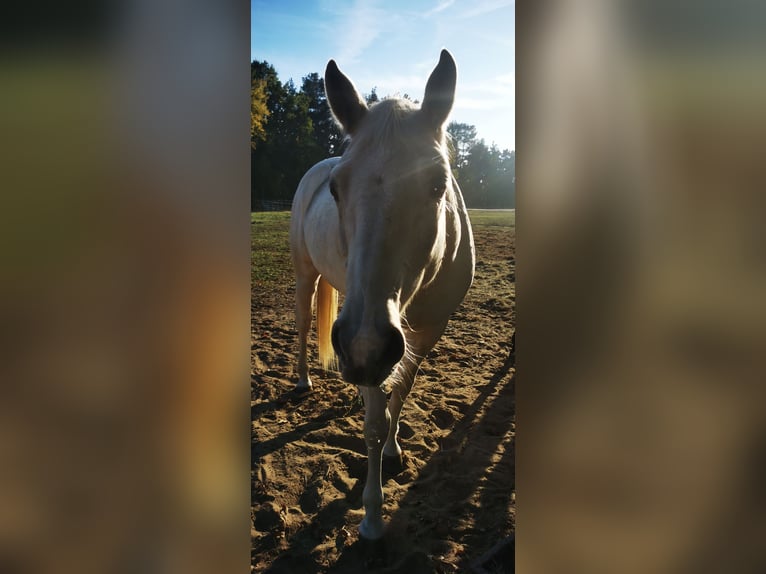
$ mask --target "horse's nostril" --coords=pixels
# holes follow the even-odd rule
[[[389,322],[378,325],[376,330],[356,330],[351,337],[348,324],[339,319],[335,323],[331,331],[331,341],[338,357],[343,378],[348,382],[359,385],[375,386],[381,384],[391,371],[404,355],[405,345],[403,334]]]
[[[405,347],[403,335],[398,329],[391,327],[383,354],[381,358],[383,364],[387,367],[391,367],[400,361],[404,354]]]

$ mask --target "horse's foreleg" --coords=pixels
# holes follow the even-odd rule
[[[402,458],[402,451],[398,442],[399,422],[399,417],[404,403],[411,390],[420,365],[423,359],[430,351],[441,336],[447,324],[446,320],[429,329],[410,330],[406,332],[408,351],[407,356],[399,364],[389,403],[391,422],[383,452],[387,459],[395,459],[397,467],[401,468]]]
[[[365,515],[359,526],[359,531],[362,537],[369,539],[380,539],[383,535],[384,524],[382,517],[383,492],[382,488],[381,459],[383,443],[389,433],[390,417],[386,404],[386,394],[379,388],[361,387],[365,405],[364,435],[367,448],[368,462],[368,472],[365,486],[363,492],[363,502],[365,510]]]
[[[404,403],[412,387],[417,369],[417,365],[406,367],[401,364],[399,368],[401,369],[401,375],[397,382],[394,384],[389,402],[389,408],[391,420],[390,426],[386,441],[383,450],[383,455],[390,459],[395,459],[396,463],[401,467],[401,448],[398,443],[399,421],[399,417]]]
[[[312,383],[308,373],[307,348],[308,335],[311,327],[312,315],[312,303],[316,287],[318,274],[313,277],[308,277],[298,278],[296,284],[296,321],[298,332],[299,345],[298,372],[299,379],[295,387],[297,391],[307,391],[312,389]]]

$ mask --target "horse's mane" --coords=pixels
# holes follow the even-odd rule
[[[392,142],[403,139],[408,140],[413,125],[405,121],[421,108],[410,100],[399,98],[386,98],[373,104],[369,109],[367,116],[364,121],[364,127],[361,134],[357,134],[353,139],[358,141],[357,145],[379,145],[381,141]],[[446,149],[445,133],[441,133],[439,143],[441,148]]]
[[[418,106],[406,99],[392,98],[386,98],[372,105],[370,109],[365,122],[367,129],[375,130],[373,131],[386,139],[399,137],[402,130],[403,120],[418,110]]]

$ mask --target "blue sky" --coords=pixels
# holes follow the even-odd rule
[[[428,76],[438,61],[440,49],[448,48],[458,64],[458,84],[455,104],[450,120],[476,125],[478,136],[488,144],[495,143],[502,149],[515,149],[515,2],[511,0],[297,0],[291,1],[251,0],[251,59],[265,60],[274,66],[282,82],[291,78],[299,88],[302,77],[312,72],[323,74],[327,61],[332,58],[363,94],[376,87],[379,96],[407,94],[421,101]]]

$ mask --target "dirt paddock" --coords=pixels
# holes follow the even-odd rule
[[[362,495],[366,472],[366,449],[363,439],[363,411],[356,388],[342,381],[337,373],[321,371],[316,361],[316,338],[309,339],[314,391],[303,398],[291,393],[296,377],[297,338],[293,310],[294,285],[287,244],[287,214],[253,214],[254,275],[252,296],[253,316],[251,328],[252,497],[251,536],[253,572],[309,573],[398,572],[404,574],[463,572],[512,572],[515,517],[514,444],[515,431],[514,364],[511,342],[514,331],[515,273],[513,212],[472,214],[477,255],[476,278],[465,300],[454,314],[444,336],[424,362],[401,416],[400,437],[406,460],[402,472],[384,472],[384,517],[388,526],[384,540],[373,544],[359,538],[356,528],[363,516]]]

